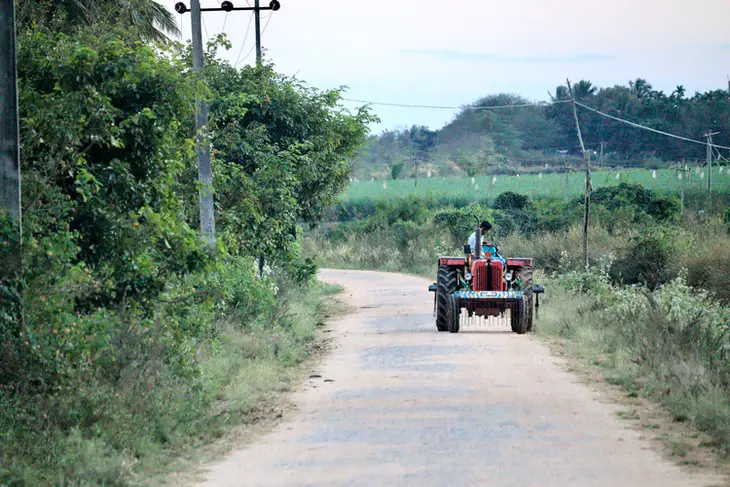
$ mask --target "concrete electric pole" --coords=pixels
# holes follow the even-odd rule
[[[16,47],[14,0],[0,0],[0,205],[0,213],[7,212],[17,229],[18,243],[22,234],[21,197],[21,178],[19,153],[18,96],[17,86]],[[17,262],[11,263],[11,268],[20,269],[20,252],[18,246],[17,253]]]
[[[211,250],[215,250],[215,217],[214,212],[213,181],[210,154],[210,142],[208,136],[208,107],[206,102],[196,93],[195,107],[197,151],[200,189],[200,230]],[[231,1],[223,1],[217,8],[201,8],[199,0],[192,0],[190,9],[182,2],[175,3],[175,10],[182,15],[190,10],[191,15],[193,58],[193,70],[197,79],[202,79],[203,59],[203,48],[201,24],[201,13],[208,11],[254,11],[256,23],[256,38],[257,66],[261,65],[261,49],[260,10],[270,10],[275,11],[280,9],[280,3],[276,0],[272,0],[267,7],[260,7],[259,0],[255,0],[255,7],[235,7]],[[4,2],[8,0],[0,0]]]

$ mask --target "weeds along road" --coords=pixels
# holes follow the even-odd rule
[[[428,280],[411,276],[360,271],[323,270],[320,278],[346,287],[345,297],[354,312],[328,324],[335,345],[294,397],[298,410],[253,444],[233,452],[205,472],[203,485],[216,486],[559,486],[686,487],[710,485],[718,479],[691,475],[659,456],[616,416],[617,407],[598,401],[596,394],[560,368],[559,363],[537,339],[491,328],[489,332],[466,330],[460,334],[436,333],[433,316],[433,295],[427,291]]]

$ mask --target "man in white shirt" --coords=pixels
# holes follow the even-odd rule
[[[484,236],[488,231],[492,229],[492,225],[487,221],[482,221],[480,225],[480,245],[483,245],[484,241]],[[477,245],[477,241],[476,232],[473,232],[468,239],[468,243],[471,249],[472,253],[476,253]]]

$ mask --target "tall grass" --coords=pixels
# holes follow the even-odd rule
[[[570,273],[551,279],[543,301],[538,329],[541,334],[562,336],[570,352],[603,368],[610,382],[624,385],[630,394],[648,397],[662,404],[671,412],[675,421],[686,422],[711,436],[713,445],[725,456],[730,456],[730,309],[721,306],[704,292],[691,288],[680,278],[653,292],[640,288],[618,287],[610,284],[607,274],[594,271],[590,273]]]

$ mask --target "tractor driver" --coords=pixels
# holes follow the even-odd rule
[[[492,229],[491,223],[485,220],[481,222],[480,227],[480,241],[481,245],[484,245],[484,236],[488,231]],[[477,247],[477,239],[476,232],[473,232],[468,239],[468,243],[473,253]]]
[[[493,243],[484,241],[484,235],[493,228],[492,227],[491,223],[485,220],[480,223],[480,242],[483,250],[482,255],[486,252],[490,252],[492,255],[492,259],[501,261],[506,267],[506,262],[499,254],[501,248]],[[477,240],[476,232],[473,232],[468,239],[468,243],[473,253],[476,248]]]

